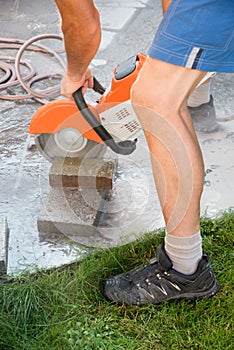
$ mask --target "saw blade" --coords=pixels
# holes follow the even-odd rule
[[[60,157],[73,158],[101,158],[104,154],[106,150],[106,146],[104,145],[88,139],[85,139],[85,144],[83,148],[78,150],[67,148],[60,146],[56,138],[56,134],[49,134],[43,133],[45,134],[40,134],[35,137],[35,141],[37,148],[42,155],[51,162],[52,162],[54,158]]]

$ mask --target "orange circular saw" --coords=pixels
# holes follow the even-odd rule
[[[81,158],[88,157],[93,158],[100,157],[108,145],[116,153],[128,155],[136,149],[136,137],[142,129],[130,101],[130,93],[131,87],[138,75],[147,57],[143,54],[139,54],[128,59],[115,67],[111,83],[109,88],[105,90],[99,82],[94,78],[94,91],[101,94],[99,101],[92,105],[88,105],[85,101],[81,88],[74,92],[73,96],[74,100],[58,100],[50,102],[37,110],[30,123],[29,129],[29,133],[35,135],[36,143],[39,150],[47,159],[52,160],[56,157],[77,157]]]

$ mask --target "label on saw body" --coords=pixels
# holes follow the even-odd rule
[[[119,141],[130,140],[134,140],[142,131],[141,125],[133,108],[130,100],[128,100],[115,106],[101,113],[100,114],[102,124],[112,136],[115,139]]]

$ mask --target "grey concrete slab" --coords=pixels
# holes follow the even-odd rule
[[[8,248],[9,230],[6,216],[0,215],[0,275],[2,274],[6,274],[7,272],[8,253]]]
[[[99,224],[100,216],[99,211],[102,210],[104,201],[103,197],[106,192],[101,193],[94,189],[81,189],[58,187],[51,188],[48,196],[45,200],[37,220],[38,229],[42,234],[45,233],[48,235],[57,233],[62,234],[73,241],[86,246],[96,246],[101,244],[100,238],[96,233],[96,229]]]

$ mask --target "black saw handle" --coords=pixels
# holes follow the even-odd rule
[[[105,89],[98,80],[94,77],[93,78],[93,90],[98,93],[102,95],[103,93],[104,95]]]
[[[105,143],[109,147],[116,153],[120,154],[125,155],[131,154],[136,148],[136,140],[132,141],[133,140],[128,140],[116,142],[111,135],[95,116],[89,108],[86,103],[84,97],[82,93],[82,87],[81,87],[73,93],[73,97],[78,108],[82,115],[85,119],[98,135]],[[103,94],[105,90],[95,77],[94,80],[94,85],[93,90],[102,94]]]

